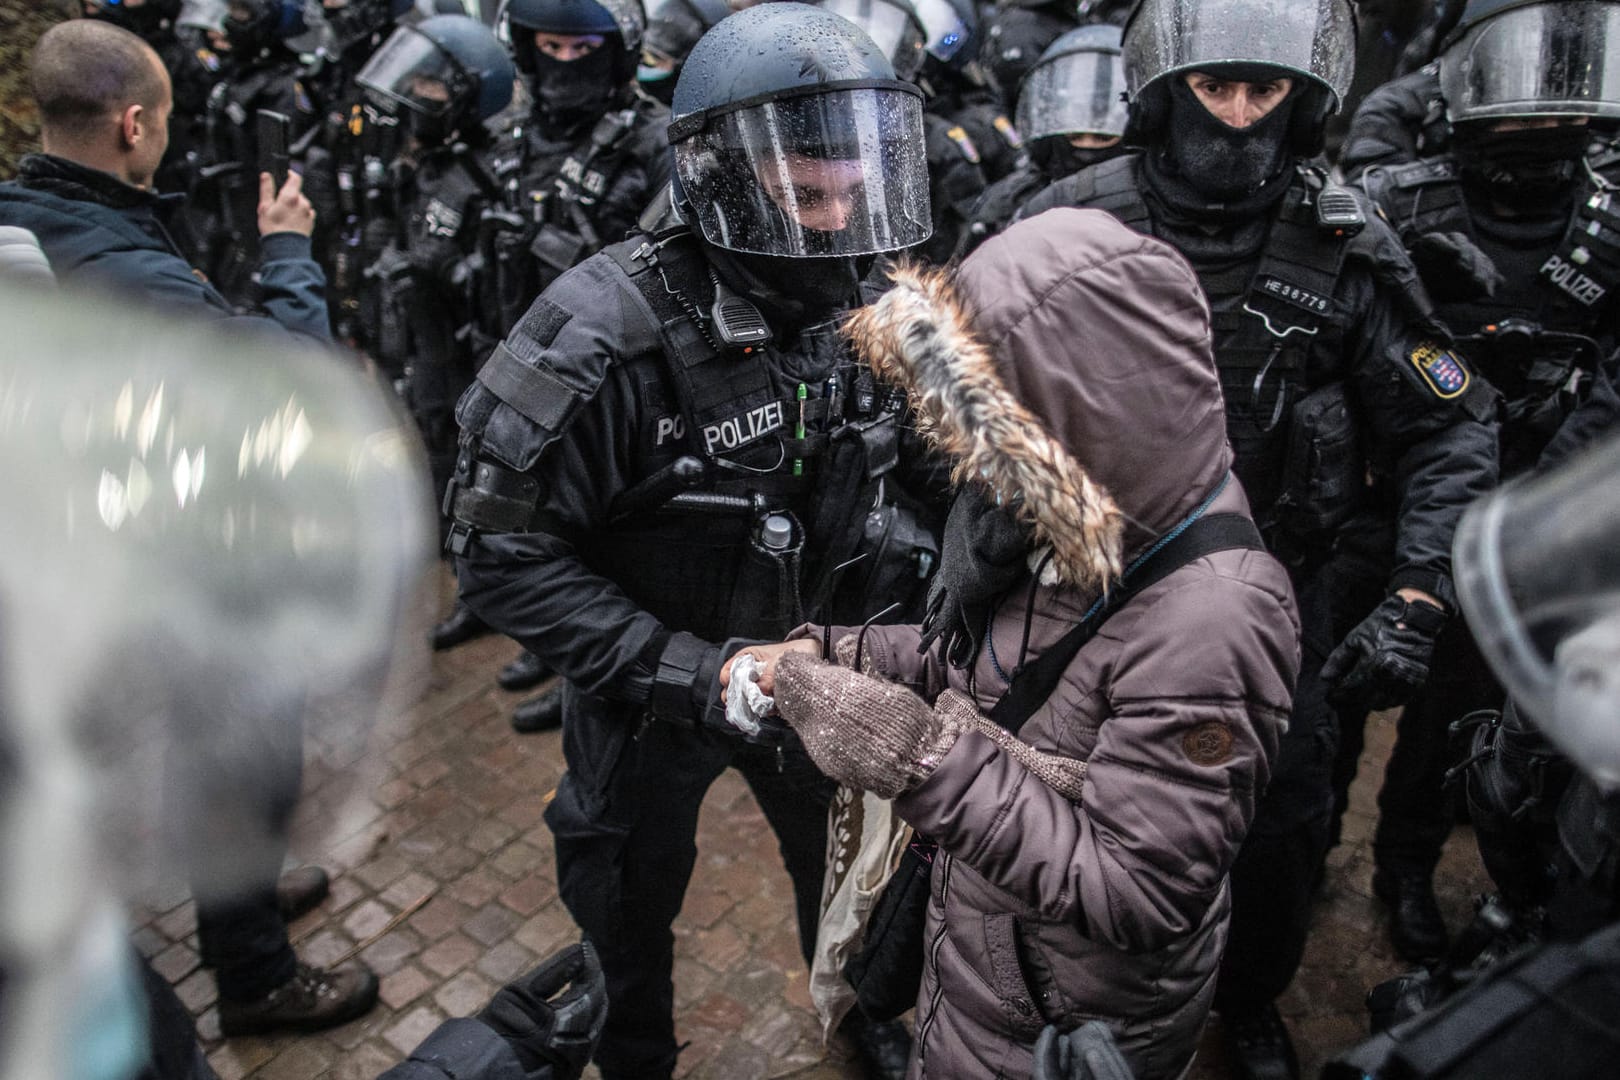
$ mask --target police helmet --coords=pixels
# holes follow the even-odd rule
[[[1620,118],[1620,4],[1607,0],[1561,0],[1557,2],[1529,2],[1525,0],[1471,0],[1445,44],[1439,60],[1441,91],[1452,123],[1513,117],[1578,116]]]
[[[1125,133],[1127,114],[1124,96],[1125,82],[1120,28],[1100,23],[1068,31],[1050,45],[1024,79],[1017,103],[1016,130],[1028,140],[1088,133],[1119,137]]]
[[[176,27],[223,32],[227,11],[227,0],[183,0],[180,13],[176,21]]]
[[[311,27],[307,20],[308,8],[304,0],[229,0],[223,30],[235,55],[249,57],[274,44],[284,42],[309,32]]]
[[[886,53],[897,78],[912,81],[920,74],[926,57],[927,30],[917,10],[910,0],[816,0],[818,6],[849,21],[859,28]]]
[[[511,103],[516,75],[514,64],[490,27],[467,15],[436,15],[414,25],[400,25],[358,73],[357,82],[366,89],[423,116],[444,117],[447,131],[490,119]]]
[[[532,36],[537,32],[574,36],[599,35],[605,39],[603,48],[613,50],[619,62],[615,66],[614,83],[627,82],[633,77],[645,29],[645,17],[639,0],[506,0],[498,21],[504,26],[519,70],[531,74],[536,68],[536,47]]]
[[[1130,118],[1126,140],[1143,145],[1164,129],[1169,103],[1169,79],[1194,71],[1227,72],[1231,77],[1253,81],[1260,72],[1293,78],[1300,100],[1294,111],[1289,140],[1296,153],[1307,155],[1320,151],[1327,117],[1341,108],[1353,78],[1357,31],[1356,11],[1349,0],[1139,0],[1124,26],[1123,50]]]
[[[345,0],[337,7],[328,2],[324,8],[324,18],[339,48],[344,50],[386,29],[413,7],[413,0]]]
[[[690,54],[675,87],[669,135],[675,210],[711,244],[732,251],[782,257],[858,256],[898,250],[926,241],[932,229],[920,90],[897,77],[885,51],[855,25],[829,11],[797,3],[771,3],[749,8],[725,19],[703,37]]]
[[[926,32],[925,50],[929,57],[950,69],[958,70],[964,67],[976,57],[979,45],[978,34],[980,21],[978,11],[972,0],[913,0],[913,4]]]

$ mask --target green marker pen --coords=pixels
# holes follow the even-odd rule
[[[805,416],[805,406],[808,391],[806,383],[800,382],[797,387],[796,396],[798,404],[798,418],[795,430],[795,436],[798,440],[802,440],[806,437]],[[803,474],[803,459],[796,457],[793,464],[793,475],[798,476]]]

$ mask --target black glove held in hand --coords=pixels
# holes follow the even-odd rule
[[[1332,686],[1328,696],[1332,703],[1365,705],[1369,710],[1381,710],[1408,702],[1427,680],[1435,639],[1448,618],[1440,607],[1420,600],[1409,602],[1398,596],[1389,596],[1347,636],[1328,658],[1320,674]]]
[[[1433,299],[1441,303],[1462,301],[1493,297],[1505,280],[1491,258],[1465,235],[1458,232],[1424,233],[1411,244],[1410,255]]]
[[[607,1012],[605,981],[596,953],[588,941],[560,951],[531,972],[502,988],[476,1018],[509,1042],[530,1080],[577,1080],[593,1054],[605,1024]]]

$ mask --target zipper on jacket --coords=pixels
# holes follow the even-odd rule
[[[936,985],[930,1000],[929,1014],[917,1037],[917,1053],[919,1069],[925,1068],[927,1039],[936,1018],[943,991],[943,984],[939,974],[938,956],[946,931],[945,911],[948,904],[952,857],[941,850],[940,855],[943,865],[942,871],[941,896],[942,915],[939,926],[929,947],[929,964],[934,974]]]

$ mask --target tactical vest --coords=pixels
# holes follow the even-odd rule
[[[1348,237],[1320,224],[1315,202],[1327,184],[1320,172],[1302,165],[1280,206],[1260,254],[1223,272],[1198,274],[1211,306],[1215,357],[1225,401],[1228,435],[1235,454],[1234,468],[1263,527],[1271,527],[1299,494],[1285,490],[1290,470],[1290,438],[1296,410],[1314,392],[1344,380],[1344,329],[1351,314],[1340,309],[1336,294],[1348,247]],[[1105,210],[1133,229],[1153,236],[1155,227],[1137,179],[1135,156],[1122,156],[1099,164],[1076,175],[1074,205]],[[1353,492],[1344,491],[1345,507],[1328,511],[1331,518],[1353,511]],[[1313,526],[1327,529],[1331,520]]]
[[[527,133],[519,128],[514,149],[492,155],[491,168],[503,187],[503,205],[487,214],[483,248],[486,279],[479,286],[479,331],[496,340],[520,318],[532,300],[567,269],[619,237],[602,235],[597,218],[599,202],[625,167],[634,163],[635,135],[641,115],[636,104],[607,113],[597,121],[585,143],[572,149],[552,166],[532,159]]]
[[[855,622],[872,613],[859,602],[879,596],[915,606],[938,556],[937,542],[896,505],[889,478],[899,461],[901,399],[896,391],[877,388],[869,370],[855,364],[833,321],[803,333],[785,354],[766,336],[755,346],[724,346],[702,308],[714,302],[712,271],[684,228],[609,246],[604,253],[623,274],[623,311],[642,311],[660,341],[665,378],[660,385],[641,385],[644,411],[656,420],[655,445],[637,448],[651,472],[616,498],[608,512],[609,526],[589,538],[587,560],[665,623],[709,639],[779,636],[814,612],[835,612],[837,596],[855,595]],[[559,432],[584,395],[548,368],[523,359],[536,356],[569,315],[542,296],[477,374],[483,389],[548,432]],[[451,490],[452,548],[469,531],[546,531],[546,522],[532,518],[532,480],[479,460],[473,482]],[[792,523],[787,533],[768,536],[783,520]],[[865,552],[855,569],[843,565]]]
[[[1482,297],[1440,305],[1440,315],[1460,338],[1470,360],[1508,399],[1503,435],[1504,473],[1512,473],[1532,463],[1585,391],[1587,374],[1613,344],[1616,296],[1620,286],[1620,199],[1610,178],[1620,179],[1620,149],[1611,146],[1587,159],[1585,178],[1564,234],[1540,265],[1534,283],[1500,298]],[[1430,233],[1459,233],[1478,244],[1479,237],[1454,157],[1446,156],[1367,171],[1361,183],[1407,243]],[[1561,335],[1594,339],[1587,344]]]
[[[1532,310],[1493,313],[1494,319],[1517,316],[1530,319],[1547,328],[1587,333],[1594,331],[1620,286],[1620,199],[1615,196],[1620,178],[1620,147],[1612,147],[1587,160],[1588,169],[1564,236],[1539,271],[1540,301]],[[1385,212],[1404,241],[1436,232],[1455,232],[1476,240],[1477,232],[1464,195],[1456,159],[1446,156],[1370,171],[1362,181],[1365,190]],[[1478,326],[1454,325],[1458,333],[1473,333]]]

